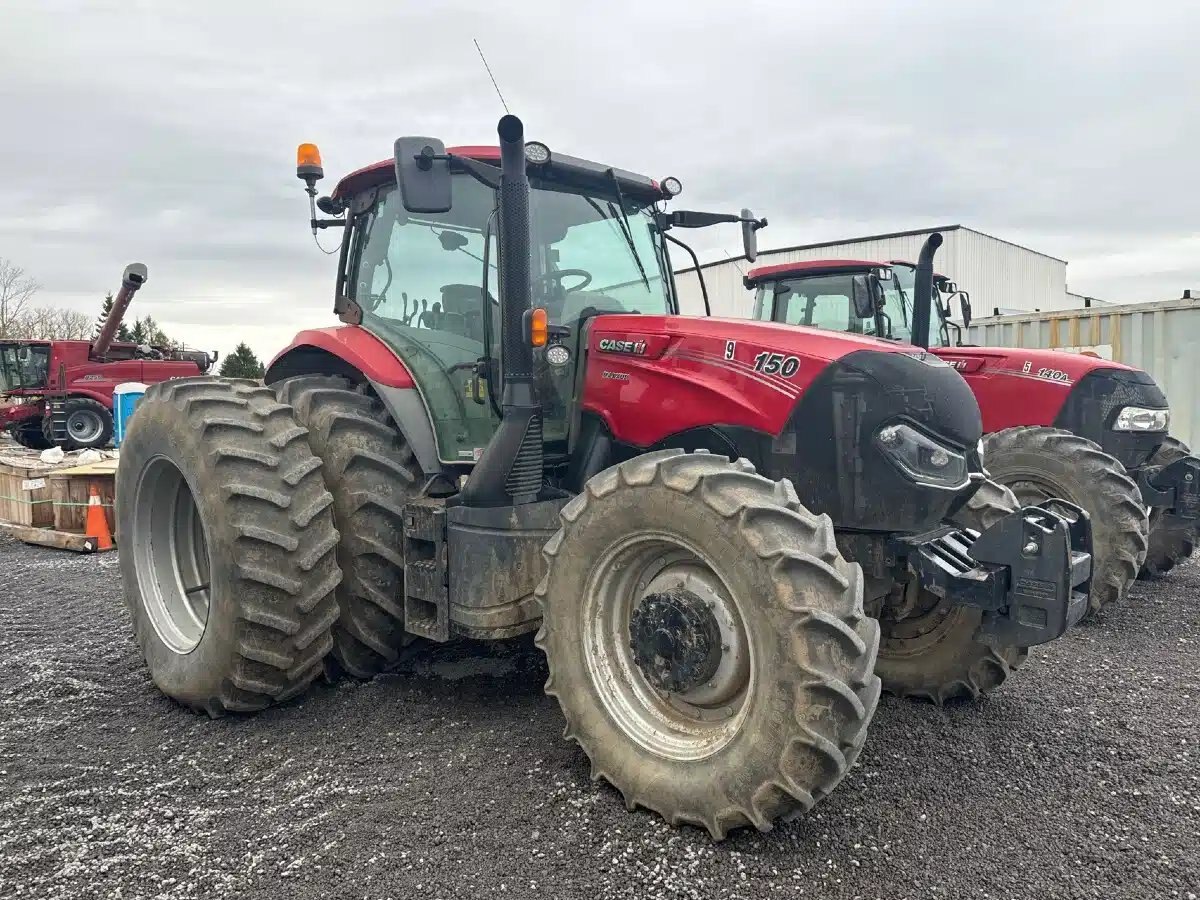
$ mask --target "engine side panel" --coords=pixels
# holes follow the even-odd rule
[[[1035,425],[1050,426],[1054,424],[1074,386],[1088,373],[1100,368],[1114,367],[1127,368],[1098,358],[1073,353],[1013,348],[945,347],[931,351],[957,369],[971,387],[981,410],[984,432],[991,433],[1011,427]]]
[[[778,435],[784,428],[798,400],[833,360],[865,348],[892,355],[905,348],[851,335],[741,320],[655,316],[605,315],[591,320],[581,408],[602,418],[615,440],[638,447],[651,447],[668,436],[717,423]]]

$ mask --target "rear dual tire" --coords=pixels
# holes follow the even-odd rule
[[[334,591],[342,577],[333,553],[338,541],[331,508],[333,501],[320,475],[321,462],[310,450],[306,431],[269,389],[255,383],[202,376],[163,382],[149,387],[123,441],[117,480],[118,533],[122,536],[121,573],[135,634],[154,683],[169,697],[212,716],[257,710],[300,694],[323,670],[323,660],[334,644],[330,630],[339,616]]]
[[[344,577],[336,593],[341,614],[333,630],[333,659],[341,670],[357,678],[368,679],[396,663],[400,649],[412,639],[404,629],[403,590],[403,506],[418,492],[420,471],[411,450],[377,397],[356,389],[349,380],[338,376],[304,375],[279,382],[272,386],[280,400],[291,407],[298,422],[307,428],[309,444],[322,463],[322,476],[333,498],[333,518],[341,536],[336,555]]]

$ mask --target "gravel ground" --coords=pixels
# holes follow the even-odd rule
[[[395,673],[366,684],[321,685],[301,702],[252,717],[213,721],[191,714],[156,693],[135,650],[121,599],[116,554],[81,557],[0,540],[0,897],[551,897],[1092,898],[1187,898],[1200,894],[1200,674],[1200,565],[1194,563],[1160,584],[1138,585],[1127,604],[1042,652],[993,700],[943,709],[884,698],[860,761],[836,792],[807,818],[766,835],[741,832],[720,845],[694,829],[672,830],[650,813],[627,813],[615,790],[591,783],[582,753],[562,740],[560,711],[542,692],[545,665],[530,644],[427,648],[413,654]]]

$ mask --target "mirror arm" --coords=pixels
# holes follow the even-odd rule
[[[711,312],[709,299],[702,269],[700,265],[696,254],[688,245],[666,233],[664,228],[663,238],[680,247],[686,251],[692,259],[700,286],[704,305],[705,313],[706,317],[711,317]]]
[[[494,190],[498,190],[500,186],[500,178],[501,172],[498,167],[486,164],[473,159],[452,154],[447,154],[446,159],[460,166],[477,181]]]
[[[319,229],[331,228],[335,227],[344,228],[346,224],[345,219],[318,219],[314,218],[310,220],[310,225],[314,230]]]

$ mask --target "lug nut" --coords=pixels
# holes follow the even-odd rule
[[[1029,541],[1023,548],[1023,552],[1029,555],[1036,555],[1039,551],[1039,545],[1033,541]]]

